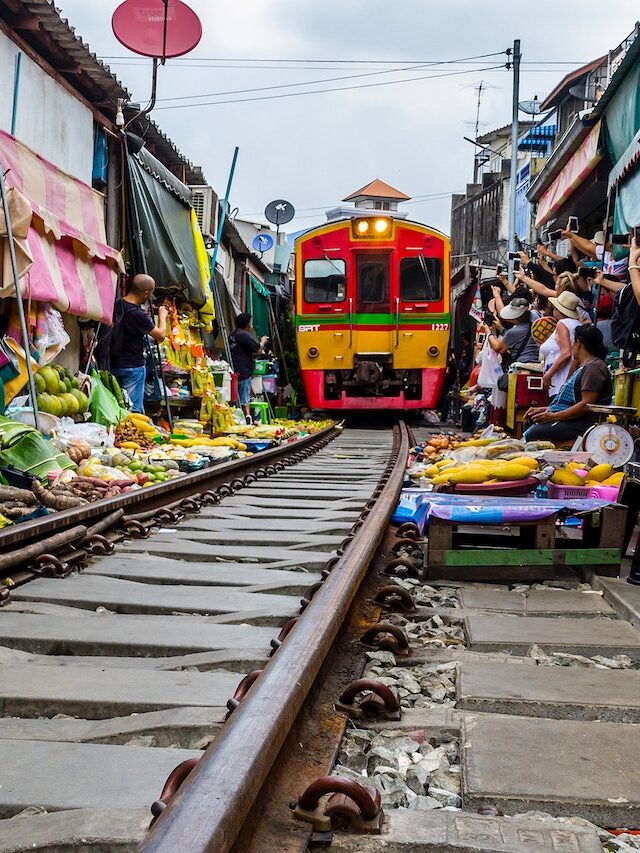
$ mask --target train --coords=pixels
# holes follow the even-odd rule
[[[450,301],[450,242],[447,236],[434,228],[409,220],[377,203],[374,209],[338,209],[336,218],[299,236],[295,242],[295,330],[301,373],[308,406],[313,409],[353,411],[367,409],[400,410],[435,410],[440,397],[446,369],[451,324]]]

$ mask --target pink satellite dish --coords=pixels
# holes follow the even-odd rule
[[[120,43],[134,53],[163,60],[187,54],[197,46],[202,36],[202,25],[196,13],[185,3],[180,0],[125,0],[115,11],[112,18],[112,26],[114,34]]]

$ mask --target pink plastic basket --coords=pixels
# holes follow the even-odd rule
[[[547,485],[548,497],[552,499],[580,499],[588,497],[607,501],[616,502],[619,494],[619,487],[615,486],[599,486],[595,487],[557,485],[550,482]]]

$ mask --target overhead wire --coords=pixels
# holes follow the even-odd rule
[[[432,75],[421,75],[416,77],[343,87],[333,87],[302,92],[289,92],[276,95],[269,95],[247,98],[212,101],[189,104],[178,104],[158,107],[156,111],[169,109],[173,110],[216,105],[244,103],[289,98],[333,92],[350,91],[360,89],[375,88],[432,79],[456,76],[483,71],[492,69],[463,69],[465,70]],[[502,64],[494,68],[504,68]]]

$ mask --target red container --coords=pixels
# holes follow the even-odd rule
[[[535,406],[543,407],[548,405],[549,401],[549,396],[547,390],[542,387],[542,375],[538,374],[531,374],[521,373],[516,375],[516,409],[523,409]]]
[[[237,403],[239,398],[238,393],[238,389],[239,373],[231,373],[231,401]]]

